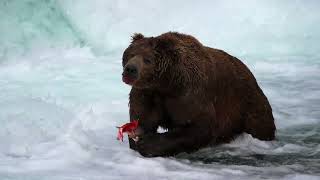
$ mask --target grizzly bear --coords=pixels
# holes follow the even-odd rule
[[[208,47],[203,45],[194,37],[176,32],[168,32],[156,37],[145,37],[141,34],[133,34],[131,45],[124,51],[122,60],[123,70],[123,81],[132,86],[129,97],[129,108],[130,120],[139,119],[139,126],[135,134],[139,137],[138,141],[129,140],[130,148],[135,150],[145,157],[165,156],[172,156],[182,152],[190,153],[206,146],[229,142],[240,134],[245,132],[261,140],[273,140],[275,136],[275,125],[271,107],[267,98],[259,87],[255,78],[248,68],[238,59],[221,50]],[[157,131],[160,126],[168,131],[161,133]]]

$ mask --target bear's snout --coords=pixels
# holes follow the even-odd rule
[[[134,65],[133,65],[129,64],[131,65],[126,65],[124,71],[125,74],[132,77],[136,77],[138,73],[138,68]]]
[[[123,81],[127,84],[131,84],[137,79],[138,75],[138,67],[132,64],[128,64],[124,67],[123,76]]]

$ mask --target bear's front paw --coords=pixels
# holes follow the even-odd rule
[[[147,157],[152,157],[163,156],[165,153],[165,145],[163,140],[162,137],[157,134],[147,134],[149,135],[144,135],[138,138],[140,139],[136,142],[136,146],[137,150],[142,156]]]

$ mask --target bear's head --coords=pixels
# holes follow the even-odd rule
[[[126,83],[138,89],[156,89],[176,88],[191,82],[197,81],[200,78],[201,72],[199,71],[201,63],[197,62],[199,58],[204,55],[200,53],[203,47],[196,39],[191,36],[177,33],[169,32],[156,37],[145,37],[141,34],[134,34],[132,37],[132,41],[128,48],[124,51],[122,63],[123,67],[122,79]]]

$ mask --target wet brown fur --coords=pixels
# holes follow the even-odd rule
[[[123,67],[134,56],[153,58],[155,64],[150,68],[142,68],[139,78],[132,86],[129,102],[130,108],[130,119],[139,118],[140,126],[145,132],[137,143],[130,141],[130,147],[149,157],[174,155],[181,152],[192,152],[205,146],[228,142],[238,135],[244,132],[249,133],[254,137],[263,140],[273,140],[275,136],[275,126],[271,107],[266,97],[258,85],[250,70],[238,59],[221,50],[204,46],[192,36],[173,32],[169,32],[156,37],[145,37],[141,34],[135,34],[132,38],[132,43],[125,51],[123,57]],[[157,128],[161,126],[169,131],[165,133],[157,133]]]

